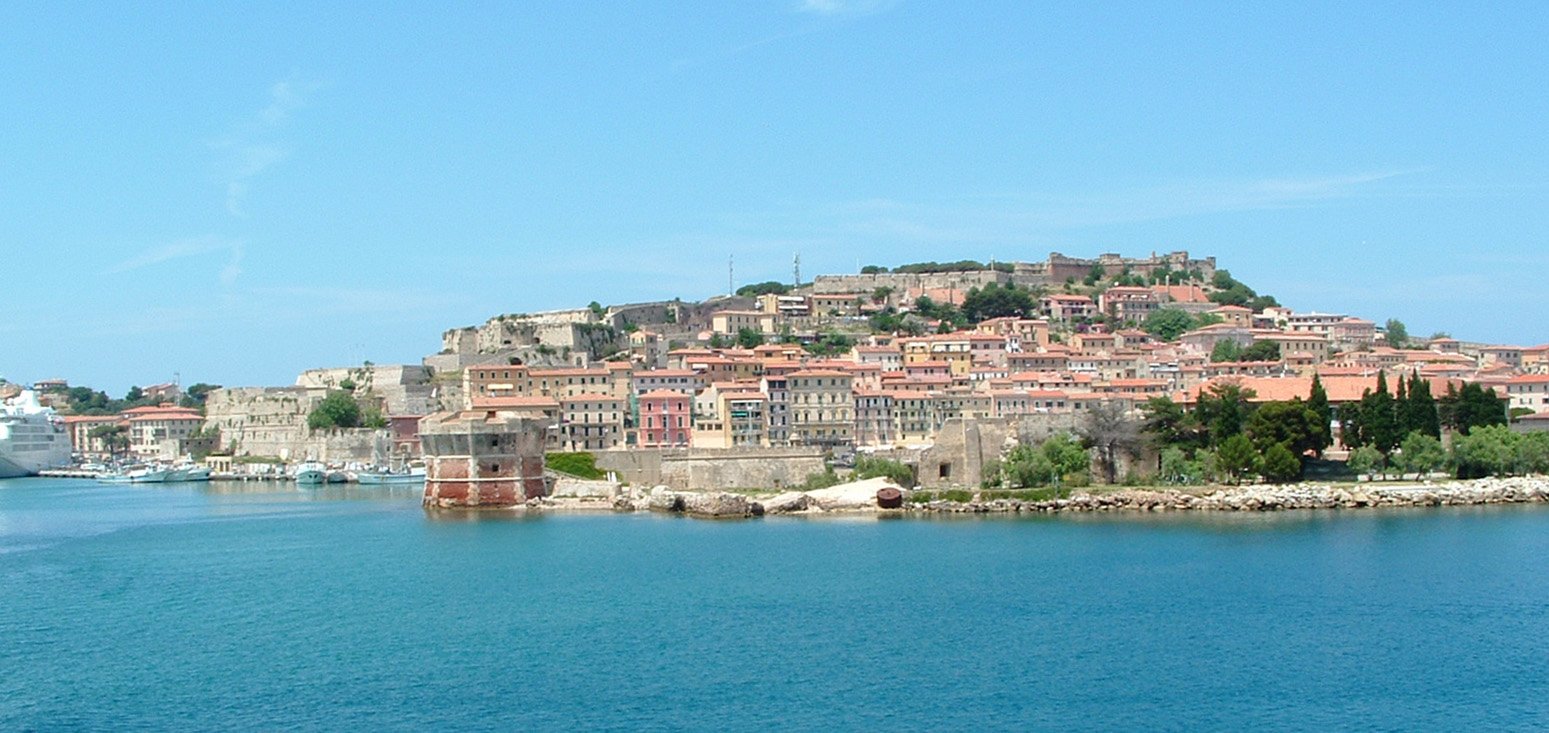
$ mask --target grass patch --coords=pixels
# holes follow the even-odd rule
[[[553,471],[578,477],[583,479],[598,480],[606,478],[606,473],[598,469],[595,464],[595,456],[587,452],[580,452],[564,453],[556,452],[545,454],[545,460],[546,466]]]

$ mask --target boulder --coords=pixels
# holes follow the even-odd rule
[[[806,511],[812,503],[811,499],[806,493],[793,491],[783,493],[760,502],[766,514],[779,514]]]
[[[688,493],[683,495],[685,513],[695,516],[715,518],[732,517],[746,517],[753,514],[751,505],[746,496],[725,492],[708,492],[704,493]]]

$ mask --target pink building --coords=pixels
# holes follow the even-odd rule
[[[642,394],[639,398],[640,421],[639,426],[639,445],[646,448],[669,447],[685,447],[690,444],[692,435],[691,403],[692,397],[683,393],[666,389],[660,389]]]

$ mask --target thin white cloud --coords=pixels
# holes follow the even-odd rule
[[[823,16],[846,16],[869,15],[889,10],[897,4],[897,0],[804,0],[795,7],[798,12]]]
[[[234,242],[212,237],[203,237],[181,240],[147,249],[105,270],[105,274],[119,274],[170,261],[225,250],[239,246]]]
[[[270,86],[267,104],[252,117],[240,124],[227,136],[209,144],[213,149],[225,151],[226,156],[222,165],[226,179],[225,208],[234,217],[247,217],[243,203],[251,188],[250,181],[290,156],[293,146],[275,138],[291,119],[295,111],[306,105],[308,95],[320,88],[320,84],[282,80]]]

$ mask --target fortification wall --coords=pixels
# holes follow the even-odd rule
[[[879,288],[892,288],[896,293],[912,289],[943,289],[952,288],[966,291],[972,288],[981,288],[991,283],[1011,284],[1011,273],[984,270],[978,271],[921,274],[911,273],[886,273],[843,275],[817,275],[810,287],[813,294],[868,294]]]
[[[618,473],[621,479],[638,486],[666,485],[676,490],[780,489],[801,484],[811,475],[825,471],[824,455],[820,450],[802,448],[706,449],[643,449],[596,452],[598,468]]]

